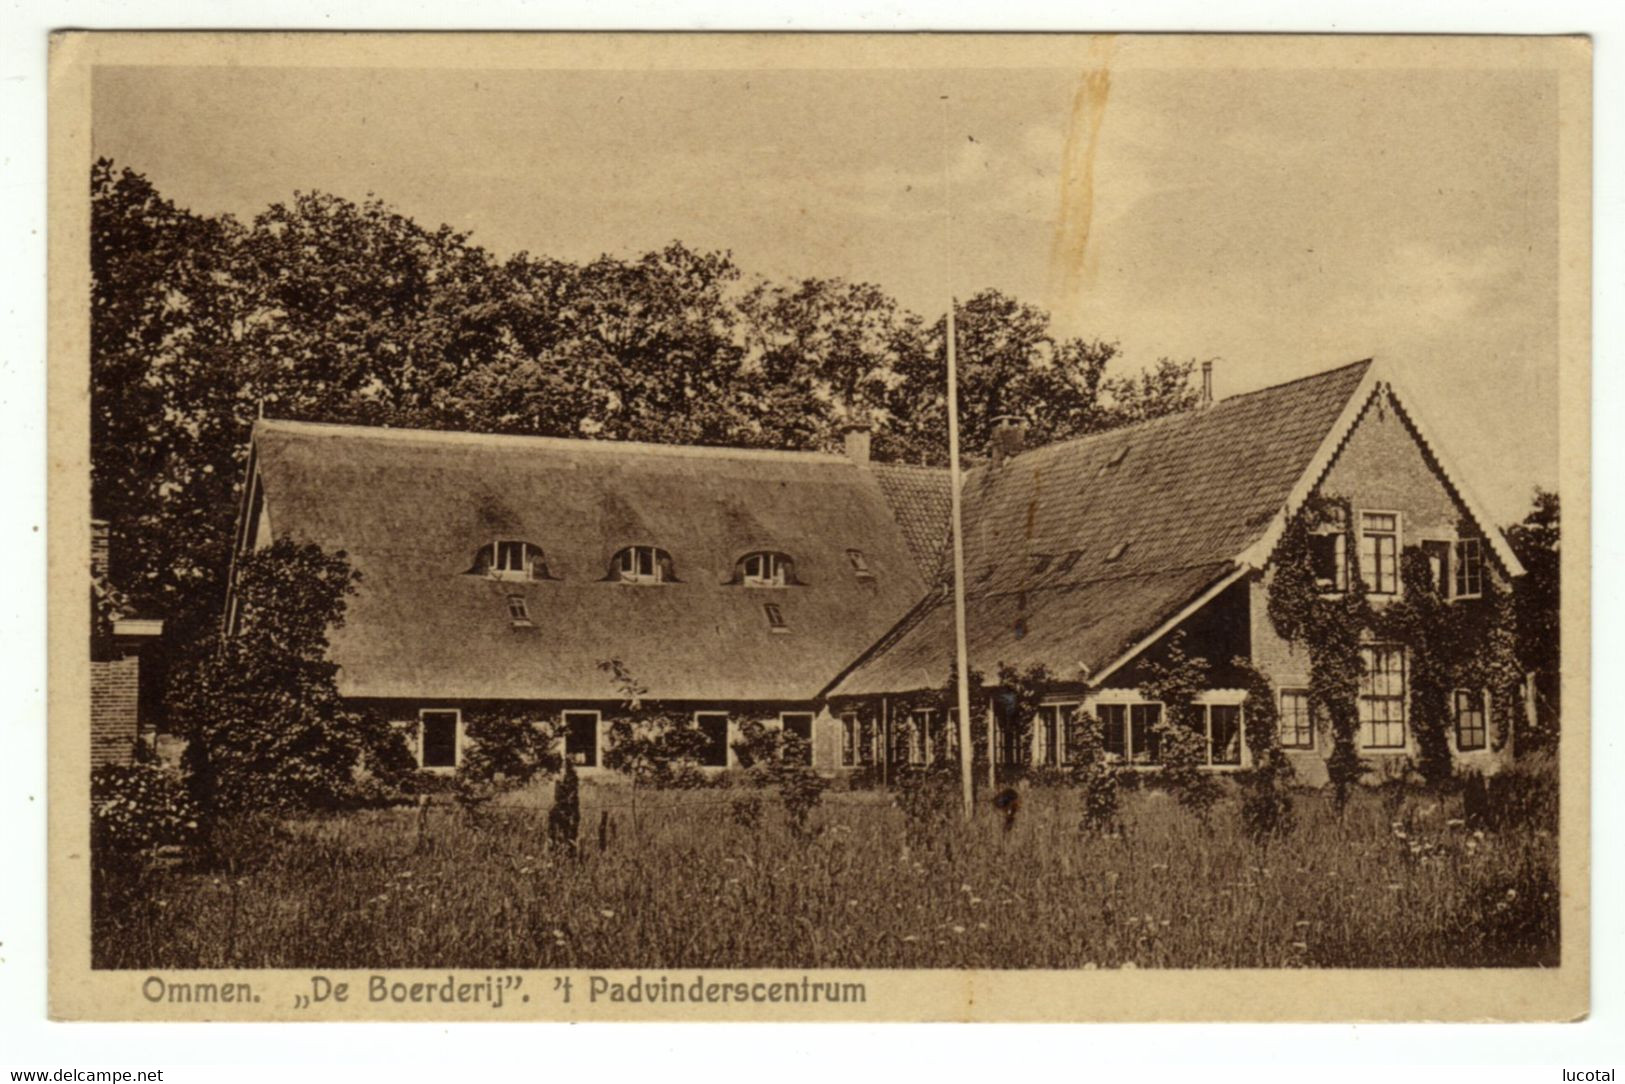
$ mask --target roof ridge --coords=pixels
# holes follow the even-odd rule
[[[609,454],[618,453],[722,459],[769,459],[856,466],[853,460],[839,453],[767,448],[749,448],[727,445],[666,444],[654,442],[494,433],[471,431],[378,426],[282,419],[260,419],[255,422],[254,432],[281,431],[339,434],[373,440],[388,440],[425,444],[516,444],[540,448],[569,449]]]

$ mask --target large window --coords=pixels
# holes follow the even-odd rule
[[[1487,746],[1485,698],[1482,693],[1468,690],[1456,690],[1454,694],[1454,713],[1457,750],[1463,752],[1481,750]]]
[[[814,714],[806,712],[787,712],[780,715],[782,729],[788,734],[792,734],[799,738],[802,743],[800,751],[802,762],[811,764],[812,760],[812,749]]]
[[[724,712],[697,712],[695,716],[696,725],[706,739],[705,744],[700,753],[700,763],[707,767],[728,767],[729,715]]]
[[[1162,705],[1154,703],[1136,703],[1132,704],[1102,704],[1097,707],[1097,713],[1102,723],[1104,752],[1110,757],[1126,760],[1135,764],[1154,764],[1160,760],[1160,740],[1155,728],[1161,719]]]
[[[1467,598],[1481,597],[1483,591],[1483,578],[1484,572],[1481,540],[1476,538],[1465,538],[1457,541],[1455,545],[1456,556],[1454,580],[1454,597]]]
[[[676,580],[670,555],[663,550],[649,546],[630,546],[618,552],[612,565],[611,578],[626,583],[648,584],[670,582]]]
[[[923,708],[912,711],[909,718],[910,726],[908,753],[909,764],[922,765],[930,763],[934,748],[934,742],[938,729],[940,714],[936,709]]]
[[[420,712],[419,766],[432,769],[455,769],[458,765],[460,718],[460,711],[454,710],[425,710]]]
[[[1280,694],[1279,739],[1282,747],[1296,749],[1312,749],[1314,745],[1314,732],[1310,697],[1308,691],[1303,689],[1283,689]]]
[[[1406,746],[1406,673],[1404,648],[1398,645],[1386,644],[1371,644],[1360,648],[1365,671],[1361,678],[1358,708],[1363,747],[1373,749],[1397,749]]]
[[[568,711],[563,714],[565,737],[565,754],[578,767],[597,767],[599,763],[599,713],[595,711]]]
[[[1398,557],[1400,550],[1400,517],[1398,513],[1386,512],[1366,512],[1361,515],[1360,554],[1361,571],[1367,588],[1372,594],[1390,595],[1398,593]]]

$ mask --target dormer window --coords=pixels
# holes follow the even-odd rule
[[[544,580],[550,578],[543,552],[540,547],[520,539],[498,539],[484,546],[476,553],[473,567],[469,570],[471,574],[486,575],[499,579],[518,580]]]
[[[846,554],[853,569],[859,578],[873,578],[873,574],[862,551],[858,549],[847,549]]]
[[[783,553],[764,551],[746,555],[738,564],[738,582],[749,587],[782,587],[795,583],[794,566],[792,559]]]
[[[676,581],[672,559],[666,551],[650,546],[631,546],[619,551],[612,562],[610,578],[624,583],[655,584]]]

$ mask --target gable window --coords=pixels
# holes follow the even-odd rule
[[[706,740],[700,752],[700,765],[708,767],[728,767],[729,715],[725,712],[697,712],[694,717],[696,725]]]
[[[788,628],[783,616],[781,608],[777,604],[769,603],[762,606],[771,631],[776,633],[787,632]]]
[[[563,714],[565,737],[565,753],[572,763],[580,767],[597,767],[599,763],[599,742],[600,714],[596,711],[568,711]]]
[[[1361,516],[1360,555],[1361,570],[1366,587],[1372,594],[1391,595],[1398,593],[1398,556],[1400,548],[1400,517],[1398,513],[1384,512],[1364,512]]]
[[[458,766],[460,746],[460,710],[420,710],[419,761],[421,767],[429,769],[454,769]]]
[[[1282,689],[1280,695],[1279,730],[1279,740],[1282,748],[1309,749],[1314,748],[1314,732],[1309,693],[1303,689]]]
[[[1429,581],[1435,592],[1442,598],[1449,598],[1452,592],[1451,559],[1452,544],[1448,541],[1434,540],[1423,540],[1421,544],[1421,550],[1428,563]]]
[[[1454,695],[1454,714],[1457,750],[1463,752],[1481,750],[1487,746],[1486,707],[1486,696],[1467,690],[1455,690]]]
[[[1208,761],[1210,765],[1225,766],[1239,766],[1241,762],[1241,706],[1233,704],[1208,704],[1206,708],[1208,739]]]
[[[1401,749],[1406,745],[1406,672],[1404,647],[1393,644],[1370,644],[1360,648],[1365,671],[1361,678],[1358,707],[1363,747],[1374,749]]]
[[[1454,596],[1460,598],[1479,598],[1483,592],[1483,561],[1481,540],[1477,538],[1467,538],[1456,541],[1455,548]]]
[[[859,578],[873,578],[873,573],[868,564],[862,550],[856,549],[846,549],[846,555],[854,571]]]
[[[746,586],[757,587],[782,587],[795,582],[793,561],[783,553],[763,551],[749,554],[739,561],[738,572],[739,582]]]
[[[795,735],[801,742],[799,753],[801,763],[812,763],[812,747],[814,714],[806,712],[787,712],[780,715],[781,726],[786,733]]]
[[[611,578],[624,583],[655,584],[676,581],[671,556],[663,550],[650,546],[628,546],[617,553],[612,564]]]
[[[1348,585],[1347,524],[1343,508],[1334,506],[1331,510],[1331,519],[1317,527],[1309,537],[1310,564],[1318,589],[1324,592],[1346,592]]]
[[[509,594],[507,598],[508,609],[512,623],[516,626],[527,627],[532,625],[525,596],[517,594]]]

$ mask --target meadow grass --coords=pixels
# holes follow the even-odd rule
[[[548,846],[545,808],[520,800],[472,816],[453,805],[432,808],[419,831],[412,809],[384,809],[300,820],[244,841],[245,868],[232,874],[152,867],[99,873],[94,894],[93,957],[101,968],[727,968],[1078,968],[1550,966],[1558,963],[1557,837],[1533,826],[1477,833],[1460,824],[1459,800],[1409,792],[1359,792],[1340,818],[1319,793],[1297,795],[1298,829],[1264,847],[1244,835],[1233,798],[1221,802],[1206,828],[1160,791],[1125,794],[1121,837],[1080,833],[1079,795],[1068,788],[1032,788],[1011,831],[990,808],[916,839],[888,793],[875,791],[832,792],[813,814],[814,839],[795,839],[771,800],[759,827],[736,824],[727,790],[640,792],[635,823],[625,786],[582,786],[583,840],[577,857]],[[599,849],[600,810],[610,812],[612,835]]]

